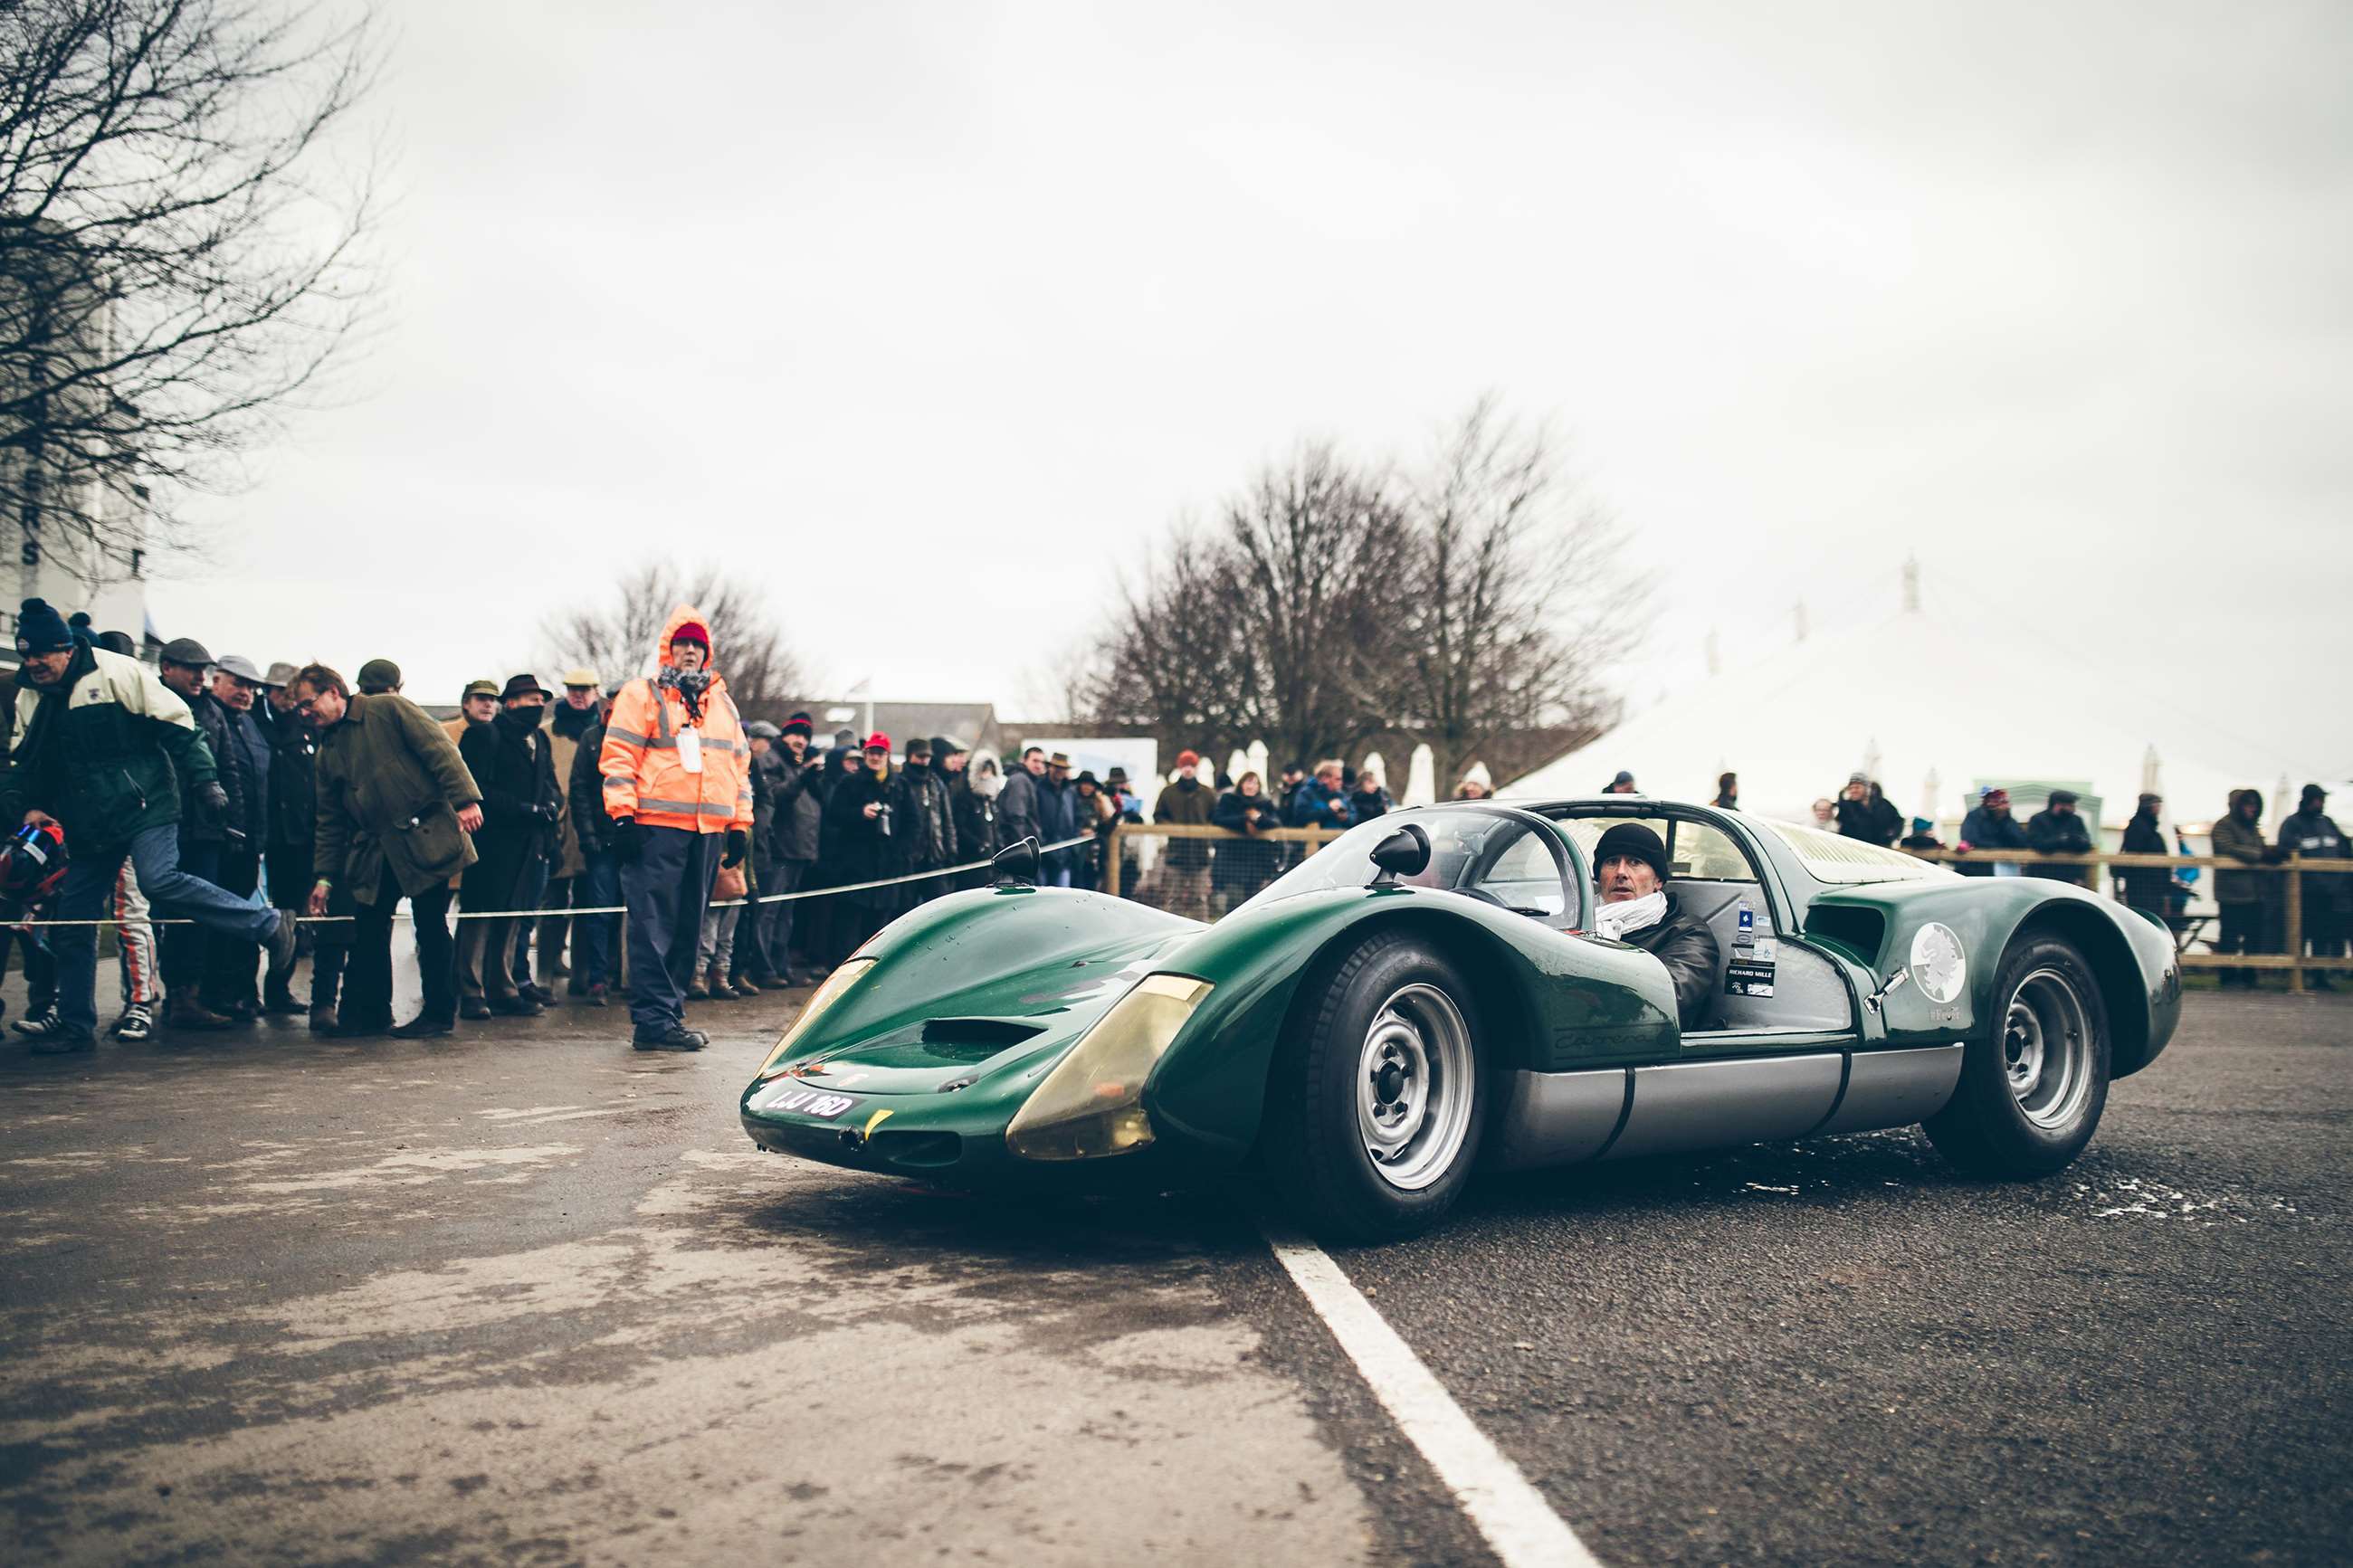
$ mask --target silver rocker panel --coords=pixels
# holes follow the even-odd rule
[[[1943,1108],[1955,1090],[1966,1047],[1957,1043],[1946,1046],[1854,1053],[1851,1065],[1847,1090],[1833,1116],[1819,1130],[1828,1134],[1915,1125]]]
[[[1828,1119],[1840,1095],[1843,1053],[1826,1054],[1670,1064],[1635,1069],[1632,1106],[1623,1131],[1607,1152],[1608,1159],[1626,1158],[1803,1137]]]
[[[1626,1103],[1627,1069],[1614,1068],[1554,1073],[1520,1070],[1508,1074],[1490,1157],[1494,1169],[1517,1170],[1588,1160],[1601,1152],[1616,1131]]]

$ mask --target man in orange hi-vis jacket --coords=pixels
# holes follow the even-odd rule
[[[616,825],[628,935],[633,1044],[639,1050],[702,1048],[708,1037],[684,1025],[684,992],[692,975],[701,926],[717,870],[744,859],[754,818],[746,739],[740,715],[715,668],[709,624],[698,610],[683,604],[673,610],[657,642],[658,674],[628,681],[614,702],[599,755],[605,809]]]

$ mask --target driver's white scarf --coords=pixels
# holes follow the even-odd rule
[[[1596,934],[1608,940],[1623,941],[1627,933],[1656,923],[1664,918],[1666,894],[1662,889],[1640,898],[1601,904],[1597,911],[1595,921]]]

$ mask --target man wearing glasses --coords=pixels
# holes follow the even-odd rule
[[[442,728],[415,704],[396,693],[351,695],[341,675],[315,663],[299,671],[291,686],[295,710],[322,731],[315,768],[317,826],[311,914],[350,916],[352,922],[337,1034],[348,1037],[389,1033],[403,1038],[448,1035],[453,1029],[457,1008],[455,948],[447,920],[451,879],[477,858],[471,835],[481,826],[480,790]],[[422,1011],[407,1023],[392,1028],[391,922],[403,897],[411,900],[424,995]]]

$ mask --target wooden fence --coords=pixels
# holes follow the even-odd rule
[[[2302,952],[2307,933],[2304,905],[2304,877],[2353,875],[2353,859],[2310,859],[2293,855],[2275,864],[2251,864],[2230,857],[2153,855],[2103,851],[2073,855],[2046,855],[2027,851],[1947,849],[1917,853],[1920,858],[1948,864],[1983,863],[2016,865],[2028,869],[2042,867],[2090,869],[2092,889],[2105,897],[2116,896],[2106,885],[2108,871],[2147,869],[2172,872],[2191,868],[2285,879],[2262,900],[2263,930],[2277,941],[2280,952],[2248,954],[2187,952],[2191,942],[2214,940],[2208,931],[2218,917],[2211,914],[2188,916],[2167,923],[2174,930],[2179,963],[2187,969],[2286,971],[2291,992],[2304,992],[2306,973],[2353,971],[2353,956],[2306,956]],[[2319,930],[2341,941],[2347,934],[2341,922],[2330,921]],[[2280,912],[2275,928],[2269,915],[2274,909]]]

